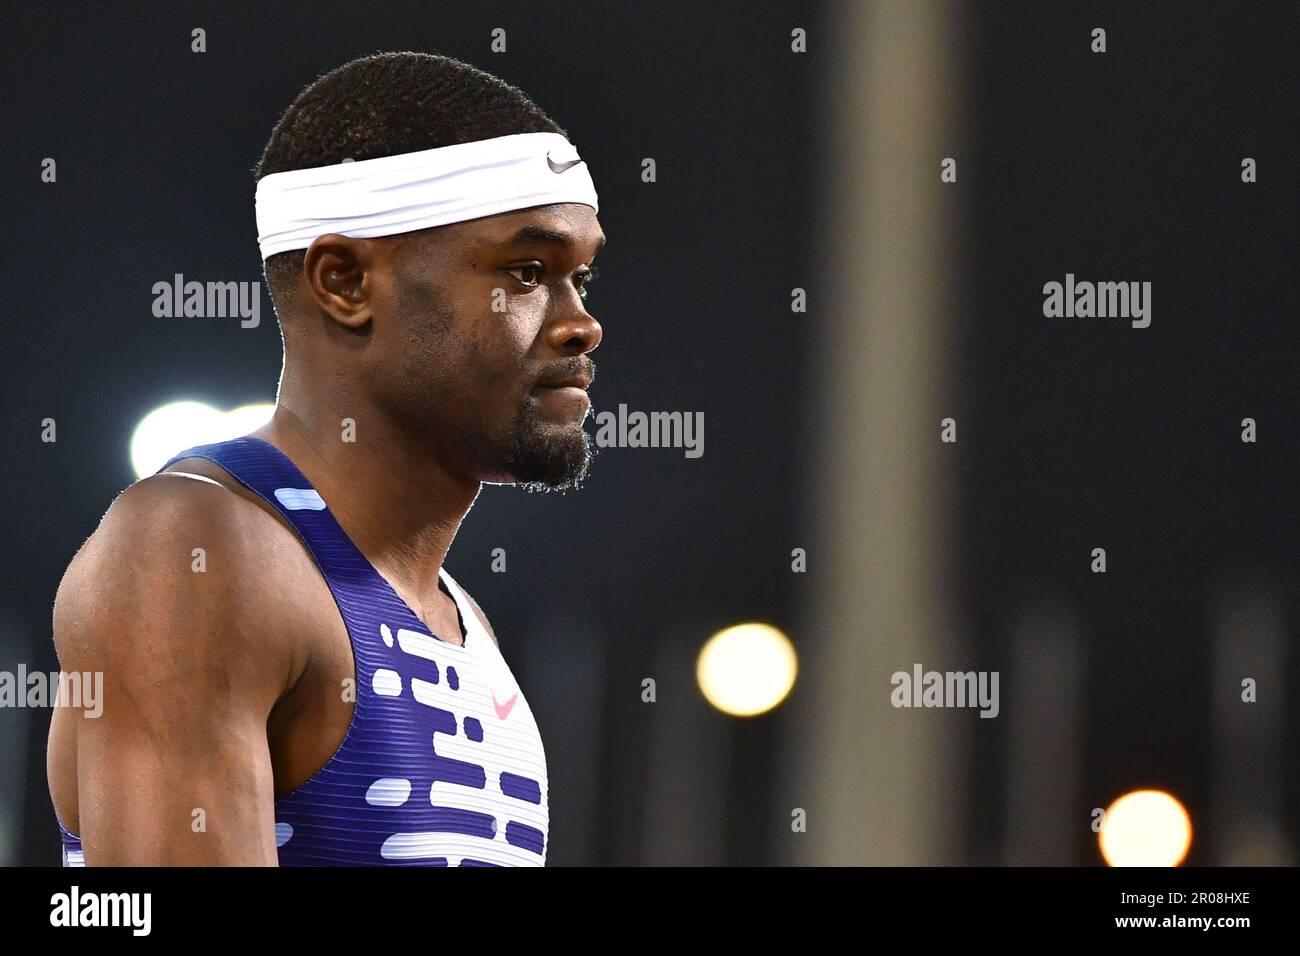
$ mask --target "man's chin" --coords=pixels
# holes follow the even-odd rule
[[[558,427],[540,428],[531,431],[526,440],[516,444],[506,470],[509,476],[506,482],[533,493],[561,492],[578,489],[587,476],[595,450],[590,436],[577,423]]]

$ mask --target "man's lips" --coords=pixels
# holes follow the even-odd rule
[[[537,388],[564,388],[568,387],[580,389],[586,391],[592,381],[590,373],[579,373],[575,374],[552,378],[539,381]]]
[[[563,397],[569,400],[580,400],[585,404],[589,403],[589,397],[585,388],[572,385],[553,385],[549,386],[539,385],[532,391],[542,396],[552,396]]]
[[[589,375],[579,374],[549,380],[538,384],[533,390],[534,395],[548,404],[553,402],[562,407],[567,407],[570,414],[580,419],[585,417],[591,406],[587,388],[591,380]]]

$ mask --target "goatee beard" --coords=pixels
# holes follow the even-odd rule
[[[539,406],[534,402],[527,402],[522,408],[514,424],[506,464],[508,472],[515,477],[517,486],[530,493],[561,492],[578,489],[588,473],[595,450],[590,436],[582,429],[582,421],[561,427],[545,422],[539,414]]]

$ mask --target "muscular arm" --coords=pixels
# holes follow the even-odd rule
[[[89,865],[275,865],[273,778],[267,738],[267,715],[295,678],[298,664],[290,647],[277,637],[278,602],[256,532],[265,538],[265,519],[218,486],[182,476],[160,476],[132,487],[119,498],[64,577],[55,603],[54,632],[62,670],[103,673],[103,713],[96,718],[74,711],[78,830]],[[195,548],[202,548],[206,570],[195,570]]]

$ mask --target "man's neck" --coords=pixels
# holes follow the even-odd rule
[[[475,500],[481,484],[450,473],[444,465],[389,427],[380,413],[342,415],[327,407],[304,415],[293,402],[287,406],[282,397],[271,422],[252,434],[273,444],[297,465],[325,501],[339,524],[370,562],[407,597],[423,603],[437,595],[438,573],[463,518]],[[345,441],[342,422],[346,416],[358,421],[356,441]]]

